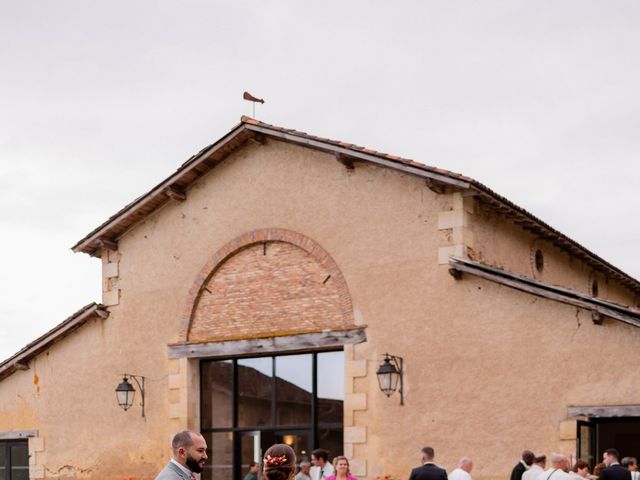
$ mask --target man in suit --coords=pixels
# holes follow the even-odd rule
[[[439,467],[433,462],[435,454],[433,448],[426,446],[421,451],[421,458],[423,465],[412,470],[410,475],[409,480],[447,480],[447,474],[445,469]]]
[[[521,480],[523,474],[532,464],[535,456],[533,452],[529,450],[522,451],[521,459],[517,465],[512,469],[510,480]]]
[[[207,446],[205,439],[200,434],[187,430],[176,433],[172,441],[172,448],[173,454],[171,460],[167,465],[158,475],[154,480],[196,480],[194,473],[202,473],[205,462],[208,457],[206,452]]]
[[[600,480],[631,480],[631,472],[620,464],[618,460],[620,456],[619,452],[613,448],[608,448],[603,454],[603,462],[607,466],[602,471],[600,475]]]

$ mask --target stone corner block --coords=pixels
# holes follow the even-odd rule
[[[345,376],[350,377],[365,377],[367,374],[367,360],[355,360],[346,362],[345,369]]]
[[[32,437],[28,438],[28,446],[29,452],[40,452],[44,451],[44,439],[41,437]]]
[[[174,374],[170,374],[168,377],[168,389],[178,389],[182,388],[186,386],[186,379],[184,373],[178,373]]]
[[[352,426],[354,427],[344,427],[344,443],[366,443],[366,427],[358,427]]]
[[[29,479],[44,479],[45,477],[44,466],[40,465],[36,466],[34,466],[29,468]]]
[[[169,418],[178,419],[187,418],[187,406],[183,403],[169,404]]]
[[[561,422],[559,426],[560,434],[560,440],[575,440],[577,437],[577,420],[566,420]]]
[[[344,406],[345,410],[349,409],[352,410],[367,410],[367,393],[353,393],[345,395]]]
[[[358,477],[365,477],[367,474],[367,460],[363,459],[351,459],[349,462],[349,468],[352,474]]]
[[[103,291],[103,299],[102,303],[106,306],[113,306],[119,304],[120,296],[120,289],[115,289],[110,291]]]
[[[103,264],[102,275],[103,273],[103,278],[109,278],[118,277],[119,273],[119,264],[116,262],[111,262]]]
[[[465,211],[461,210],[450,210],[452,211],[439,212],[438,217],[438,229],[442,230],[460,227],[466,227],[467,223]]]

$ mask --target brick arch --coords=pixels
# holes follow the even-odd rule
[[[234,239],[215,252],[200,271],[188,293],[179,339],[186,343],[201,343],[249,338],[261,338],[282,335],[318,332],[325,330],[342,330],[354,327],[352,302],[345,279],[334,260],[319,244],[304,235],[285,229],[272,228],[251,231]]]

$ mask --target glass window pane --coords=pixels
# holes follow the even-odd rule
[[[320,353],[317,356],[317,386],[318,408],[318,423],[343,423],[344,383],[344,355],[343,351]]]
[[[232,426],[232,362],[230,361],[221,361],[205,362],[201,363],[202,375],[202,428],[226,428]]]
[[[273,357],[261,357],[259,358],[242,359],[237,361],[238,375],[238,426],[260,426],[271,425],[272,383]]]
[[[276,357],[276,425],[307,425],[312,423],[312,355],[307,353],[302,355],[292,355]]]
[[[19,467],[17,468],[12,468],[11,479],[12,480],[29,480],[29,472],[28,467]]]
[[[329,453],[329,459],[332,460],[334,456],[343,455],[343,428],[325,428],[319,425],[318,431],[320,448],[326,449]]]
[[[208,449],[207,451],[208,457],[202,476],[202,480],[228,480],[232,478],[233,472],[232,466],[233,450],[233,436],[232,432],[218,432],[214,433],[202,433],[207,443]]]
[[[28,446],[27,442],[11,445],[11,463],[13,467],[28,467],[29,463],[28,450]]]

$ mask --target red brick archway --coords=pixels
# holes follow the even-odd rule
[[[249,338],[259,338],[353,328],[354,323],[352,303],[345,279],[331,256],[316,242],[296,232],[273,228],[249,232],[229,242],[215,253],[201,270],[188,293],[180,336],[181,342],[202,343]]]

